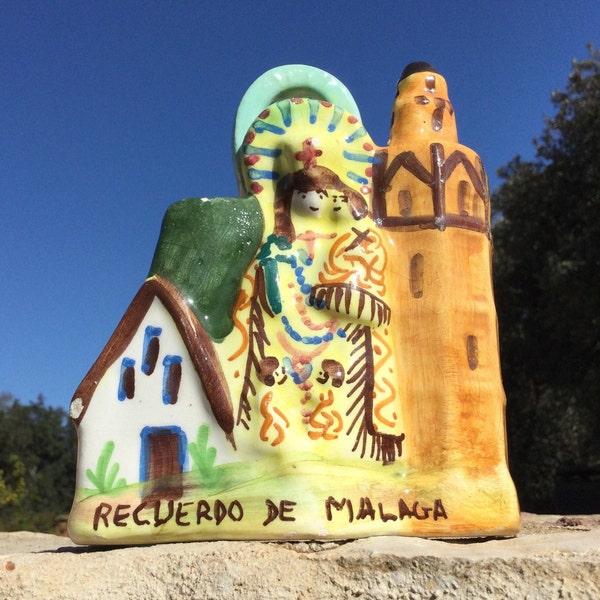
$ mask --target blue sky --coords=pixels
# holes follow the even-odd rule
[[[480,153],[494,187],[499,184],[494,172],[516,155],[533,158],[532,139],[542,133],[543,115],[553,115],[550,92],[565,86],[572,59],[587,57],[586,42],[600,46],[600,10],[597,1],[456,1],[290,2],[156,2],[28,2],[0,2],[0,282],[0,388],[27,402],[42,393],[50,404],[67,408],[73,392],[99,354],[147,274],[165,209],[183,197],[237,195],[231,152],[231,135],[235,111],[247,87],[265,71],[282,64],[303,63],[330,71],[350,89],[360,109],[362,120],[377,144],[386,144],[396,82],[405,65],[416,60],[429,61],[446,77],[457,116],[460,141]]]

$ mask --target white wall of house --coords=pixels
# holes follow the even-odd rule
[[[186,433],[188,443],[195,442],[199,427],[207,423],[210,428],[209,445],[217,449],[216,464],[235,460],[231,446],[215,419],[187,349],[170,314],[158,298],[154,299],[136,333],[125,351],[108,369],[98,385],[79,427],[78,489],[93,487],[85,473],[88,468],[95,472],[98,459],[107,441],[114,441],[115,447],[111,461],[119,463],[118,478],[124,477],[129,484],[139,481],[141,444],[140,432],[146,427],[178,426]],[[181,357],[182,376],[177,402],[171,405],[163,403],[163,360],[166,355],[176,355]],[[145,331],[147,326],[160,327],[162,331],[159,336],[160,349],[154,372],[148,376],[141,371]],[[119,400],[118,393],[123,358],[135,359],[135,396],[130,399]],[[191,467],[191,458],[187,454],[185,471]]]

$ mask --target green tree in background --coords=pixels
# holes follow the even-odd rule
[[[500,329],[503,376],[508,399],[507,418],[510,465],[524,510],[546,512],[554,508],[556,477],[566,469],[600,467],[600,52],[589,45],[589,58],[574,62],[565,91],[554,92],[551,97],[557,114],[547,119],[541,137],[535,141],[536,157],[535,161],[522,161],[518,156],[499,172],[504,182],[492,198],[495,214],[494,239],[494,278]]]
[[[23,404],[9,394],[0,394],[0,531],[27,530],[50,532],[53,528],[54,520],[58,515],[69,511],[74,492],[76,459],[76,435],[63,409],[46,406],[42,396],[35,403]]]
[[[0,470],[0,507],[6,505],[17,505],[25,494],[26,489],[25,478],[25,467],[16,454],[9,454],[7,458],[4,462],[8,463],[8,467],[7,471]]]

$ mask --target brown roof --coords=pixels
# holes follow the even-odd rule
[[[215,418],[231,443],[235,446],[233,436],[234,419],[232,402],[223,371],[213,347],[213,343],[184,298],[174,285],[159,276],[153,276],[145,281],[131,303],[102,352],[75,392],[72,401],[81,403],[81,409],[78,415],[72,418],[75,424],[79,425],[95,392],[97,386],[107,370],[125,350],[135,334],[155,297],[161,301],[171,315],[186,346],[205,391]]]

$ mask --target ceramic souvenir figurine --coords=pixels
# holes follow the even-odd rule
[[[389,146],[377,147],[363,126],[352,95],[335,77],[312,67],[291,65],[268,71],[250,87],[239,106],[234,129],[234,155],[240,198],[192,198],[172,205],[165,216],[150,272],[106,346],[74,394],[69,411],[79,436],[77,488],[68,526],[72,539],[81,544],[128,544],[217,539],[335,539],[382,535],[461,537],[516,534],[520,512],[506,461],[504,406],[490,268],[491,246],[489,191],[480,157],[457,141],[455,116],[443,77],[425,62],[408,65],[397,87]]]

